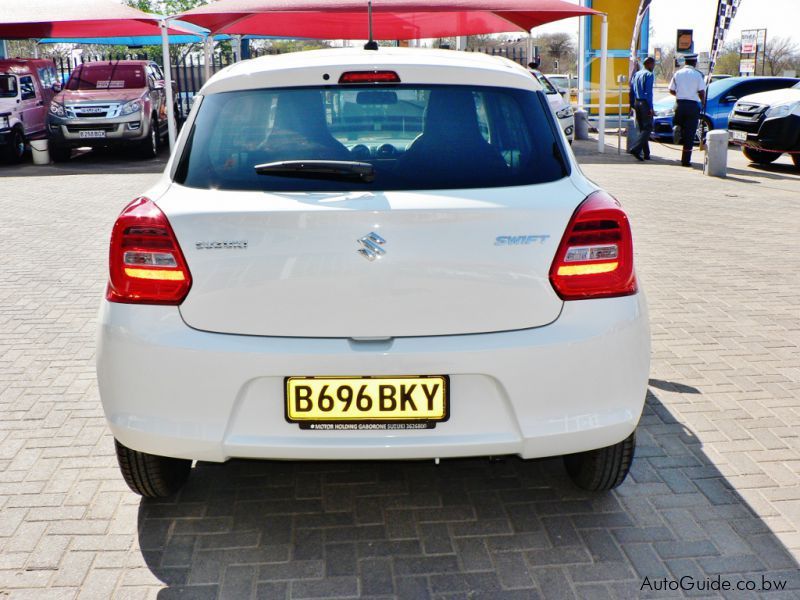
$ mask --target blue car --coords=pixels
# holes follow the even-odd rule
[[[698,131],[698,142],[701,134],[711,129],[727,129],[729,116],[737,100],[742,97],[756,93],[791,87],[799,81],[795,78],[775,77],[730,77],[712,82],[708,88],[708,98]],[[675,106],[675,98],[670,95],[657,99],[654,104],[654,125],[651,138],[657,141],[671,141]]]

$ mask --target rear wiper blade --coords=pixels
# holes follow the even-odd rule
[[[291,160],[287,161],[278,161],[256,165],[254,169],[257,174],[262,175],[319,179],[346,180],[354,180],[367,183],[374,181],[375,177],[374,167],[369,163],[354,161],[317,160]]]

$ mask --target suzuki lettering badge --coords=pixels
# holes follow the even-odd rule
[[[369,261],[373,261],[382,257],[387,252],[381,247],[387,242],[380,236],[376,232],[372,232],[356,241],[360,247],[357,251]]]

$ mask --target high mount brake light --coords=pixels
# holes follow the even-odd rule
[[[393,71],[352,71],[343,73],[340,77],[338,83],[343,84],[384,83],[400,83],[401,81],[397,73]]]
[[[627,216],[617,201],[605,192],[597,191],[588,196],[577,209],[571,219],[561,242],[550,270],[550,280],[557,294],[564,300],[574,300],[623,296],[637,293],[637,283],[634,270],[632,236]]]
[[[174,305],[181,304],[191,287],[191,275],[172,229],[165,215],[153,202],[145,198],[138,198],[129,204],[122,212],[115,223],[112,232],[109,256],[109,279],[106,296],[110,302]]]

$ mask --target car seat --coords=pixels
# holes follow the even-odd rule
[[[279,96],[274,125],[266,140],[264,147],[272,160],[297,160],[301,159],[318,160],[348,160],[352,157],[346,147],[332,136],[327,126],[321,92],[315,90],[283,91]]]
[[[480,131],[474,96],[470,90],[436,89],[431,91],[423,120],[423,131],[410,145],[398,163],[398,171],[415,172],[423,179],[443,179],[454,178],[460,181],[466,178],[491,179],[508,175],[508,167],[499,151],[486,141]]]

